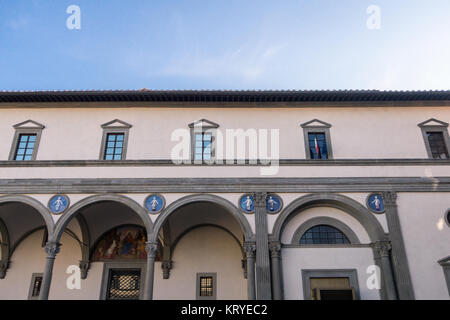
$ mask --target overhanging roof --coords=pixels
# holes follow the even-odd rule
[[[25,103],[29,102],[38,103],[81,102],[193,102],[197,103],[208,102],[228,102],[249,103],[281,102],[285,103],[294,102],[388,102],[419,101],[450,101],[450,90],[444,91],[390,91],[368,90],[314,90],[308,91],[298,90],[263,90],[259,91],[209,90],[154,90],[142,89],[140,90],[104,90],[82,91],[0,91],[0,103]]]

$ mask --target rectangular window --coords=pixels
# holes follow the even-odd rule
[[[31,279],[31,281],[28,295],[28,299],[31,300],[35,300],[39,299],[40,292],[43,278],[43,274],[41,273],[33,273]]]
[[[107,298],[109,300],[135,300],[139,299],[140,295],[140,284],[141,270],[129,270],[111,269],[109,276]]]
[[[211,160],[212,151],[211,150],[212,134],[210,133],[196,133],[195,136],[194,158],[194,160]]]
[[[122,160],[123,151],[124,137],[124,133],[108,133],[107,136],[106,146],[105,147],[104,160]]]
[[[32,160],[33,154],[35,147],[37,134],[20,134],[19,137],[17,144],[14,160],[21,161],[28,161]]]
[[[326,138],[325,133],[308,133],[308,137],[310,156],[311,159],[328,159],[328,156]]]
[[[212,297],[213,295],[213,277],[200,277],[200,296],[203,297]]]
[[[217,287],[217,274],[215,273],[197,273],[197,280],[196,291],[197,289],[196,296],[197,300],[214,300],[216,299]]]
[[[41,276],[36,276],[34,280],[32,292],[32,297],[39,297],[42,281],[43,277]]]
[[[426,135],[429,143],[431,154],[433,159],[445,159],[449,158],[449,154],[445,144],[443,133],[444,132],[426,132]]]

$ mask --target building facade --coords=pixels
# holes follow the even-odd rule
[[[152,91],[144,89],[135,91],[0,92],[0,299],[334,299],[450,299],[450,167],[449,152],[450,92],[316,91]]]

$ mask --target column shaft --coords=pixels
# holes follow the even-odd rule
[[[52,279],[52,275],[54,263],[56,256],[60,250],[60,244],[55,242],[47,242],[45,247],[45,251],[47,255],[45,267],[43,274],[42,284],[40,289],[39,300],[48,300],[50,287]]]
[[[248,296],[248,300],[255,300],[256,296],[255,287],[255,255],[256,247],[255,243],[244,243],[244,249],[246,254],[247,268],[247,282]]]
[[[266,193],[254,193],[255,207],[255,215],[256,237],[256,296],[258,300],[268,300],[272,299],[271,288],[270,263],[268,241],[268,233],[266,207]]]
[[[146,246],[147,256],[146,276],[145,280],[144,291],[144,300],[152,300],[153,298],[153,294],[154,272],[154,267],[155,259],[157,252],[158,248],[158,244],[157,243],[147,242]]]

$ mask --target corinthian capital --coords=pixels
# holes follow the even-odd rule
[[[384,191],[386,192],[382,192],[383,199],[385,203],[385,205],[396,205],[397,195],[397,193],[393,191]]]
[[[376,243],[375,241],[374,247],[378,254],[382,257],[388,257],[391,249],[391,245],[390,241],[377,241]]]
[[[245,242],[244,245],[244,249],[247,258],[255,257],[256,247],[256,243],[252,242]]]
[[[255,207],[265,207],[266,205],[266,201],[267,193],[263,192],[257,192],[253,194],[253,196],[255,203]]]
[[[158,249],[158,244],[156,243],[150,242],[146,242],[146,249],[148,256],[154,258],[156,256]]]
[[[269,248],[271,255],[271,257],[275,258],[279,258],[280,257],[281,247],[281,243],[278,241],[271,241],[269,244]]]
[[[58,253],[60,252],[60,248],[61,244],[60,243],[52,242],[47,242],[45,246],[45,252],[47,253],[47,257],[51,258],[55,258]]]

